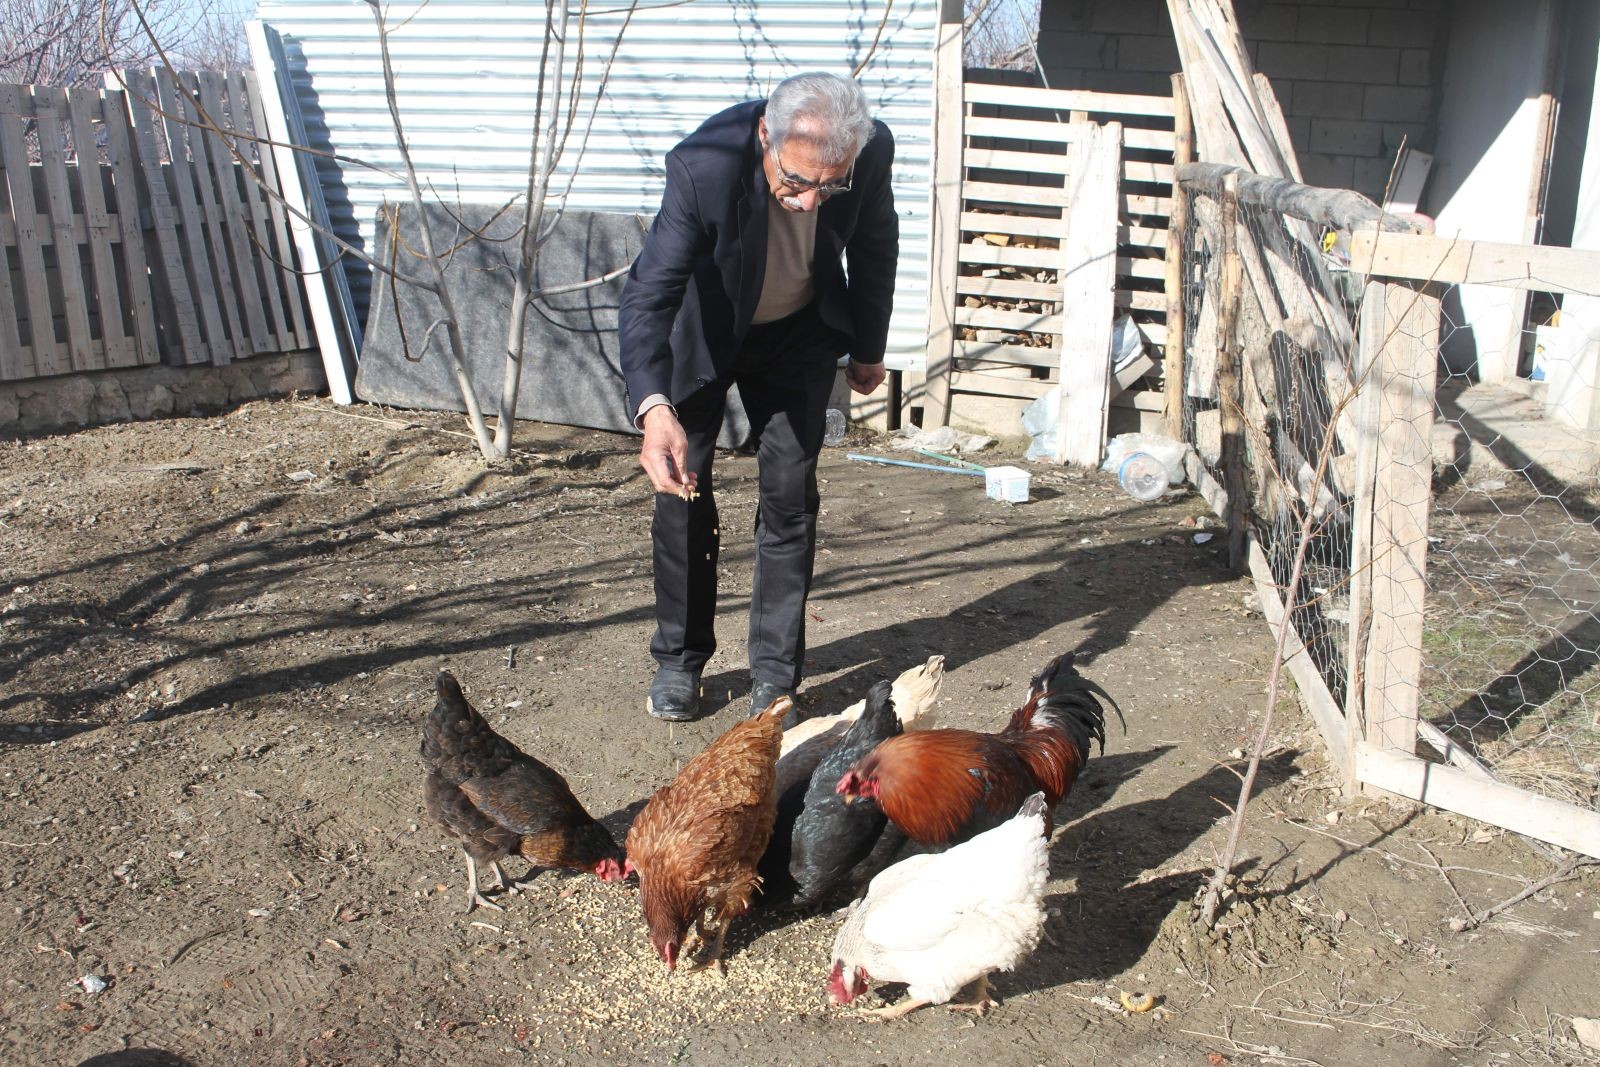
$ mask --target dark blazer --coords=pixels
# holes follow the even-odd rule
[[[769,187],[763,171],[758,126],[766,100],[742,103],[713,116],[667,154],[664,200],[628,276],[619,311],[620,358],[628,394],[628,417],[649,395],[664,394],[675,404],[730,371],[758,303],[766,266]],[[851,191],[828,199],[818,209],[814,260],[816,301],[822,321],[852,337],[850,356],[863,364],[883,361],[898,259],[898,222],[889,179],[895,144],[886,125],[875,120],[875,132],[856,160]],[[839,258],[848,257],[848,278]]]

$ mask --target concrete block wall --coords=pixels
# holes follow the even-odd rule
[[[1239,22],[1255,67],[1269,77],[1282,106],[1307,183],[1355,189],[1374,200],[1380,200],[1402,138],[1415,148],[1431,152],[1436,125],[1448,6],[1445,0],[1234,0]],[[1180,68],[1165,0],[1042,0],[1040,54],[1050,86],[1115,92],[1166,93],[1169,76]]]
[[[0,383],[0,435],[18,437],[117,422],[185,415],[195,410],[210,411],[262,397],[287,395],[293,392],[318,393],[326,391],[326,380],[319,353],[312,351],[260,355],[218,367],[206,366],[183,367],[151,366]]]

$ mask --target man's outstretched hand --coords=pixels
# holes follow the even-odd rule
[[[664,403],[647,410],[643,420],[643,442],[639,461],[656,491],[690,499],[696,492],[696,474],[691,471],[686,473],[687,444],[686,435],[672,408]]]

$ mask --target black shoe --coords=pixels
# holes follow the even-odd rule
[[[699,713],[700,674],[693,672],[682,671],[662,666],[658,669],[650,688],[647,700],[647,712],[658,719],[673,721],[687,721],[695,719]]]
[[[761,680],[753,682],[751,693],[751,715],[753,716],[764,711],[780,698],[787,697],[794,701],[795,694],[792,688]],[[787,730],[798,724],[803,719],[797,700],[783,719],[782,728]]]

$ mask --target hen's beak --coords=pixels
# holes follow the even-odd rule
[[[844,804],[848,806],[853,804],[858,798],[856,794],[848,793],[843,793],[842,797]]]

